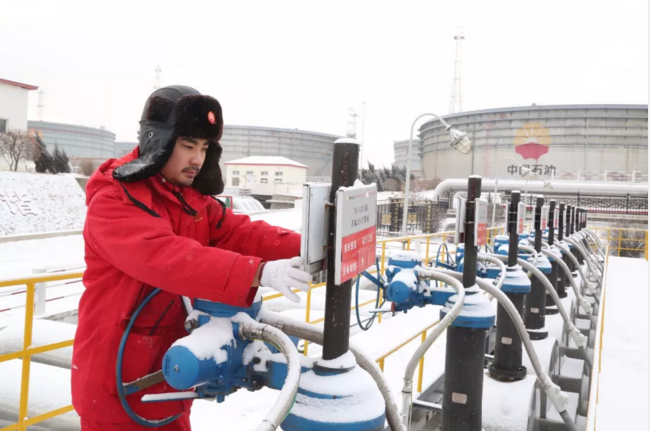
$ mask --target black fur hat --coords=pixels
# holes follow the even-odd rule
[[[183,86],[170,86],[156,90],[148,99],[144,107],[140,123],[139,142],[140,153],[138,158],[115,169],[113,173],[114,178],[122,182],[134,182],[148,178],[161,171],[171,156],[177,136],[206,139],[210,142],[205,161],[192,186],[204,195],[216,195],[223,191],[224,186],[219,163],[222,151],[219,142],[223,132],[223,120],[221,106],[217,100],[207,95],[202,95],[194,88]]]

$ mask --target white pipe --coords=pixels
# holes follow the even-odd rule
[[[386,378],[372,358],[362,351],[350,345],[350,349],[361,368],[370,374],[377,384],[386,404],[386,415],[390,428],[394,431],[407,431],[400,421],[398,408],[393,398]],[[301,321],[284,316],[277,313],[267,311],[263,308],[260,314],[262,321],[277,328],[290,336],[294,336],[321,345],[323,344],[323,329],[319,328]]]
[[[441,334],[461,312],[465,296],[465,290],[461,282],[454,278],[436,271],[423,268],[418,268],[418,274],[425,274],[432,279],[437,281],[441,281],[452,286],[459,296],[449,312],[445,316],[433,329],[431,333],[417,349],[414,353],[406,366],[403,379],[401,416],[403,425],[408,429],[410,426],[412,407],[413,375],[417,366],[421,359],[429,348]]]
[[[554,384],[551,379],[542,367],[525,326],[521,317],[511,301],[500,289],[498,289],[489,282],[478,277],[476,280],[478,286],[490,295],[495,297],[504,308],[513,322],[525,348],[528,354],[541,387],[545,390],[553,405],[556,409],[569,429],[577,431],[575,424],[565,411],[568,404],[568,396],[562,392],[558,385]],[[462,274],[453,271],[443,270],[446,274],[453,275],[455,278],[462,279]],[[485,259],[495,263],[501,260],[492,256],[486,255],[482,255]]]
[[[580,193],[623,194],[647,195],[648,191],[648,184],[611,182],[581,181],[564,181],[556,180],[552,182],[553,188],[552,193]],[[499,190],[513,190],[524,189],[527,181],[523,179],[519,180],[503,179],[499,180],[482,178],[482,188],[486,190],[494,187],[497,181]],[[447,192],[451,190],[462,190],[467,188],[467,178],[462,179],[448,179],[441,182],[434,191],[432,197],[434,201],[440,198]],[[549,193],[549,190],[544,188],[544,184],[543,180],[530,180],[527,191],[534,192]]]
[[[588,303],[580,293],[579,289],[568,267],[564,261],[559,257],[553,253],[547,250],[544,250],[541,252],[549,258],[553,260],[562,268],[566,275],[582,308],[588,316],[592,316],[592,309],[591,304]]]
[[[301,372],[300,356],[297,350],[288,336],[278,329],[268,324],[261,324],[251,319],[249,319],[240,323],[240,332],[242,339],[256,339],[272,343],[287,358],[287,375],[285,383],[289,382],[292,384],[285,384],[281,390],[276,401],[264,419],[256,429],[258,431],[273,431],[278,428],[292,408],[298,389]]]

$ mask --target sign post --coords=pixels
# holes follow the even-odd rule
[[[337,282],[341,274],[336,270],[341,261],[337,256],[341,257],[340,243],[336,241],[337,233],[337,206],[333,205],[336,200],[338,190],[342,187],[348,188],[354,185],[358,172],[359,145],[355,139],[343,138],[337,140],[334,144],[332,172],[332,182],[329,197],[329,205],[327,245],[327,270],[326,295],[324,318],[324,330],[322,360],[332,360],[344,355],[349,349],[351,293],[352,284],[350,280]]]

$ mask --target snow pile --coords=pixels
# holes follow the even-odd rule
[[[34,321],[33,326],[31,347],[37,347],[45,345],[74,339],[77,327],[76,325],[47,320],[41,320],[39,319]],[[0,355],[22,350],[23,346],[24,327],[24,323],[17,323],[0,330]],[[32,357],[33,361],[64,368],[70,368],[72,359],[72,346],[70,346],[39,354]]]
[[[213,358],[217,364],[224,362],[228,359],[227,351],[222,348],[235,343],[232,323],[229,318],[217,318],[213,317],[205,324],[197,328],[189,335],[176,341],[172,346],[181,346],[186,348],[192,352],[197,359],[204,360]]]
[[[0,280],[20,276],[31,276],[33,268],[49,268],[64,269],[85,266],[84,259],[84,243],[82,235],[73,235],[68,236],[0,243]]]
[[[648,263],[644,259],[609,257],[604,304],[604,328],[602,336],[602,349],[601,370],[599,381],[596,420],[598,430],[637,430],[648,429],[647,407],[648,403]]]
[[[526,430],[528,422],[528,415],[530,407],[530,402],[536,381],[536,376],[527,375],[524,380],[506,383],[498,382],[485,374],[484,382],[482,404],[483,411],[482,415],[483,430],[488,431]]]
[[[85,194],[73,176],[68,175],[35,174],[29,173],[7,172],[0,172],[0,236],[71,230],[79,230],[83,228],[86,213]]]
[[[298,393],[295,403],[291,410],[291,414],[304,418],[324,423],[344,423],[369,421],[379,417],[384,413],[385,405],[383,398],[371,376],[358,366],[345,373],[326,376],[320,376],[311,371],[302,374],[300,381],[300,388],[311,393],[340,396],[335,399],[321,398],[315,398]]]
[[[30,368],[29,399],[27,417],[31,418],[71,404],[71,394],[70,371],[66,369],[35,363],[31,363]],[[22,361],[17,359],[0,363],[0,376],[2,376],[2,391],[0,395],[0,421],[17,421],[17,412],[20,400]],[[76,412],[72,411],[38,424],[35,429],[40,425],[40,429],[47,429],[51,431],[71,431],[80,429],[79,417]]]

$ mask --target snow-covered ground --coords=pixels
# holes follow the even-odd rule
[[[11,172],[0,172],[0,236],[82,229],[86,215],[85,194],[83,190],[76,181],[74,175],[62,174],[58,175]]]
[[[601,371],[599,381],[596,421],[598,430],[648,430],[648,262],[643,259],[609,257],[609,265],[604,303],[605,315],[601,357]]]

